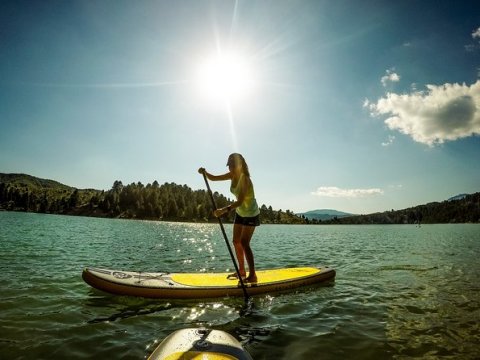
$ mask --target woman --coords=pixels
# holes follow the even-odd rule
[[[199,173],[205,174],[208,179],[212,181],[218,181],[231,180],[230,191],[236,196],[237,200],[226,207],[215,210],[214,215],[219,217],[234,209],[236,210],[233,232],[233,242],[238,262],[240,276],[247,282],[253,283],[257,281],[257,277],[255,272],[254,257],[250,246],[250,242],[256,226],[260,225],[259,217],[260,211],[255,198],[254,190],[247,164],[241,154],[233,153],[228,158],[227,165],[229,168],[229,172],[222,175],[213,175],[209,173],[203,168],[199,168]],[[250,276],[246,277],[245,262],[245,258],[247,262]],[[238,277],[236,273],[229,275],[229,277]]]

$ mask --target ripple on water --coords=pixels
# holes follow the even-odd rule
[[[188,224],[97,219],[2,212],[0,216],[2,250],[0,254],[0,311],[1,315],[0,357],[7,359],[30,357],[60,359],[70,357],[82,359],[105,358],[143,359],[156,344],[173,331],[187,327],[206,326],[226,331],[238,337],[255,359],[312,359],[431,358],[445,357],[472,359],[478,356],[480,339],[479,227],[475,225],[409,227],[405,226],[262,226],[256,230],[252,245],[259,268],[325,264],[336,267],[338,279],[332,284],[286,293],[255,297],[253,309],[246,311],[242,299],[229,299],[185,301],[163,301],[108,295],[92,289],[81,280],[81,269],[87,265],[146,271],[224,271],[233,267],[218,226],[214,224]],[[226,225],[227,234],[231,234],[231,225]]]

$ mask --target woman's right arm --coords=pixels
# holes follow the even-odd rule
[[[201,174],[205,174],[208,179],[212,181],[219,181],[230,180],[232,177],[231,173],[229,172],[225,174],[219,175],[214,175],[209,173],[204,169],[206,168],[199,168],[198,172]]]

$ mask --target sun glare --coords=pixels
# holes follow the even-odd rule
[[[216,102],[224,101],[235,102],[245,97],[253,89],[253,76],[251,67],[246,58],[233,52],[216,54],[204,59],[201,63],[198,69],[197,79],[199,90],[208,98]]]

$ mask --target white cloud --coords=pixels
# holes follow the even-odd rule
[[[322,197],[330,197],[353,198],[366,197],[370,196],[381,195],[385,192],[382,190],[377,188],[367,189],[343,189],[336,187],[320,187],[315,191],[310,194]]]
[[[404,186],[401,184],[394,184],[387,186],[391,189],[400,189]]]
[[[480,41],[480,27],[473,31],[471,35],[474,40],[478,40],[479,41],[478,44],[468,44],[464,46],[466,51],[471,53],[472,52],[476,51],[479,47]]]
[[[389,146],[394,142],[395,138],[395,136],[391,135],[390,136],[389,134],[388,139],[386,142],[382,142],[381,145],[385,147],[388,146]]]
[[[472,33],[472,38],[474,39],[479,38],[480,40],[480,27],[478,28],[473,32]]]
[[[392,130],[397,130],[412,137],[416,141],[431,146],[445,142],[480,134],[480,86],[480,80],[470,86],[463,84],[426,85],[427,91],[415,91],[409,94],[403,94],[387,93],[385,97],[381,98],[375,103],[371,102],[368,106],[374,116],[388,115],[385,124]]]
[[[386,70],[386,75],[385,75],[381,78],[381,82],[385,88],[388,82],[397,82],[400,80],[400,76],[396,73],[395,74],[394,69],[390,69]]]
[[[474,44],[468,44],[464,46],[465,50],[468,52],[474,52],[476,49],[476,45]]]

